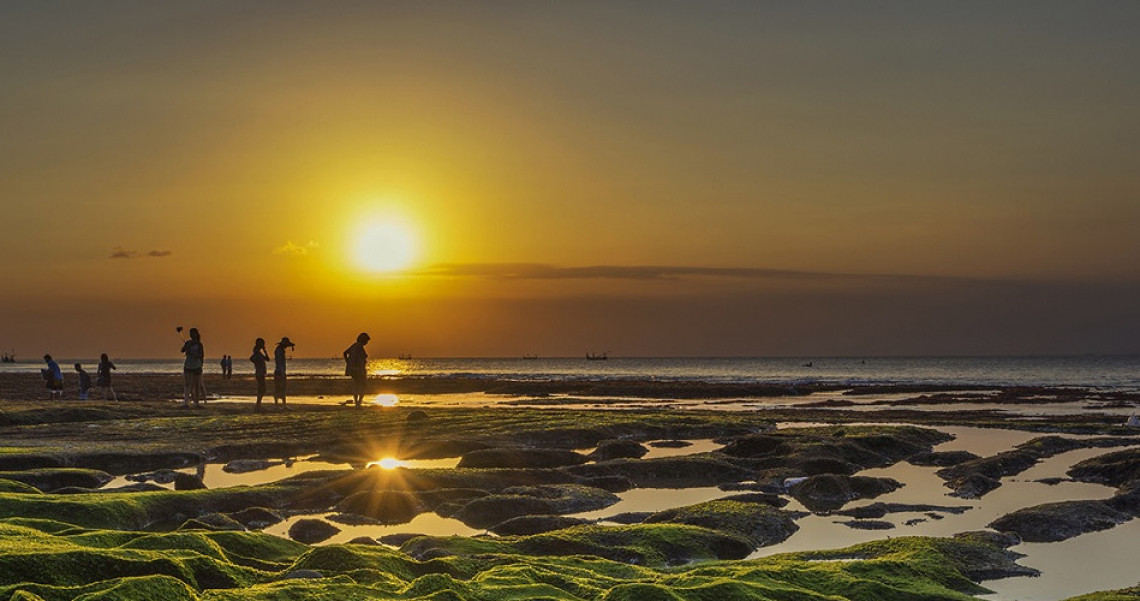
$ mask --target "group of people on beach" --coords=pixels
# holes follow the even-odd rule
[[[197,328],[189,328],[189,339],[184,341],[181,351],[185,356],[184,367],[184,396],[182,408],[197,407],[205,398],[202,376],[205,353],[200,333]],[[367,332],[357,335],[357,340],[342,353],[346,364],[345,374],[352,378],[353,405],[361,408],[367,385],[367,354],[364,347],[371,340]],[[287,402],[287,350],[295,349],[295,344],[286,336],[277,343],[272,357],[274,366],[273,379],[273,404],[285,407]],[[249,360],[253,363],[256,386],[256,396],[255,411],[260,411],[266,391],[269,358],[265,338],[258,337],[255,341]],[[227,378],[232,375],[232,357],[222,356],[222,376]]]
[[[49,398],[54,399],[63,399],[64,381],[62,370],[50,354],[45,354],[43,358],[46,364],[45,368],[41,369],[41,375],[49,392]],[[102,400],[118,400],[111,383],[111,370],[118,370],[106,353],[102,353],[97,368],[95,386],[99,388]],[[80,400],[88,400],[92,383],[90,376],[80,363],[75,363],[74,368],[78,376],[78,396]]]
[[[206,393],[203,381],[203,369],[205,361],[205,349],[199,329],[191,327],[188,331],[188,338],[184,339],[180,352],[184,355],[183,375],[184,379],[182,408],[196,407],[206,399]],[[344,350],[345,374],[352,379],[352,404],[361,408],[367,387],[367,353],[364,347],[370,342],[370,335],[361,332],[353,344]],[[273,366],[273,403],[285,407],[287,400],[286,395],[288,350],[295,349],[295,344],[286,335],[276,345],[272,356]],[[255,410],[260,412],[265,394],[270,356],[267,350],[265,339],[259,337],[255,341],[249,360],[253,363],[256,386]],[[60,366],[49,354],[44,354],[45,368],[40,370],[51,399],[63,399],[64,379]],[[99,389],[103,400],[119,400],[111,384],[111,372],[118,369],[104,352],[97,366],[95,384]],[[92,383],[91,377],[79,362],[73,366],[78,376],[78,394],[80,400],[88,400]],[[224,354],[220,363],[223,379],[232,377],[233,357]],[[181,326],[176,331],[183,332]]]

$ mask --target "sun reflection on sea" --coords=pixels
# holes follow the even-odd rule
[[[368,375],[373,376],[390,377],[404,375],[408,366],[406,361],[395,359],[381,359],[368,362]]]

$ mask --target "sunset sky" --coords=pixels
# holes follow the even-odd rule
[[[363,330],[372,333],[371,355],[463,356],[578,355],[835,355],[1139,353],[1140,344],[1140,2],[898,2],[4,2],[0,10],[0,348],[22,356],[177,357],[174,325],[199,326],[210,354],[247,355],[253,338],[292,337],[299,356],[335,356]],[[395,245],[360,247],[376,231],[408,239]]]

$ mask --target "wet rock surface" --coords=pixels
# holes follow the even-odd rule
[[[305,518],[299,520],[290,526],[288,534],[291,539],[308,544],[312,544],[321,542],[339,533],[340,529],[325,521],[317,519]]]
[[[381,523],[396,524],[408,522],[421,512],[423,508],[414,494],[401,491],[365,491],[350,495],[334,507],[336,511],[361,515],[371,518]]]
[[[841,524],[853,529],[864,530],[890,530],[895,528],[895,525],[890,522],[875,520],[849,520],[847,521],[839,521],[835,523]]]
[[[687,456],[664,458],[635,460],[621,459],[594,463],[566,468],[567,472],[580,477],[620,476],[627,478],[638,486],[648,487],[679,488],[701,486],[713,486],[728,481],[738,481],[747,478],[752,474],[749,470],[726,461],[710,457]]]
[[[865,498],[873,498],[899,489],[903,485],[894,479],[862,476],[842,476],[829,474],[809,477],[792,485],[788,490],[789,494],[811,511],[820,512],[837,510],[850,501]]]
[[[784,541],[799,529],[793,520],[803,515],[776,509],[767,504],[720,500],[653,513],[642,521],[646,524],[662,523],[683,524],[702,527],[742,536],[756,547],[768,546]]]
[[[973,508],[967,505],[944,506],[940,505],[888,503],[877,502],[867,505],[833,512],[834,514],[861,519],[878,519],[894,513],[922,513],[937,512],[955,514],[960,514]]]
[[[1085,533],[1108,529],[1129,520],[1132,516],[1113,508],[1105,501],[1069,501],[1048,504],[1022,509],[1005,515],[990,523],[990,527],[998,531],[1015,533],[1023,540],[1029,542],[1053,542],[1062,541]]]
[[[565,516],[535,515],[528,515],[509,519],[490,528],[490,531],[500,535],[531,535],[592,523],[588,520]]]
[[[474,451],[464,454],[458,464],[458,468],[550,468],[577,465],[587,462],[586,456],[573,451],[557,449],[523,448],[500,448]]]
[[[981,458],[977,454],[967,451],[932,451],[928,452],[917,453],[907,458],[908,462],[914,465],[922,466],[945,467],[953,466]]]
[[[599,461],[622,458],[633,459],[637,459],[643,457],[650,450],[640,443],[632,440],[624,439],[602,441],[587,457],[592,460]]]
[[[472,500],[460,508],[451,516],[470,526],[478,528],[489,528],[513,518],[531,515],[564,514],[600,509],[613,504],[620,500],[615,494],[599,489],[578,485],[569,484],[517,487],[505,489],[499,493]]]

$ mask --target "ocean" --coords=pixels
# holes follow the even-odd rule
[[[371,375],[442,379],[469,378],[532,381],[615,380],[685,381],[719,383],[819,384],[853,385],[930,385],[1065,386],[1131,390],[1140,388],[1140,356],[1032,357],[814,357],[654,358],[614,357],[599,362],[583,358],[442,358],[380,359],[369,362]],[[291,375],[343,376],[344,365],[341,359],[294,358],[288,363]],[[114,359],[120,373],[181,373],[181,359]],[[12,364],[0,364],[0,373],[38,373],[42,363],[26,361]],[[66,372],[75,361],[81,363],[93,372],[97,358],[59,359]],[[243,357],[235,357],[234,374],[252,374],[252,364]],[[219,373],[218,357],[207,359],[206,373]]]

